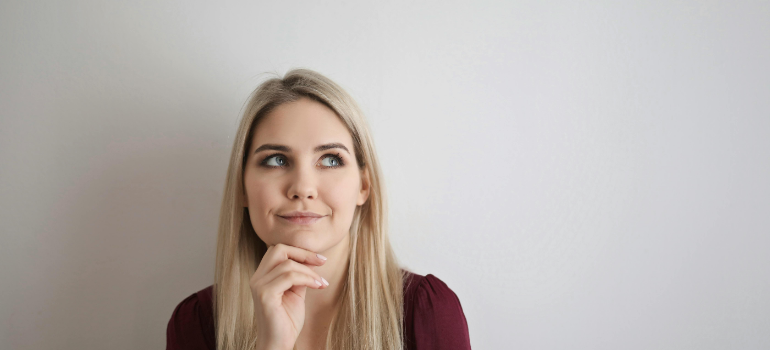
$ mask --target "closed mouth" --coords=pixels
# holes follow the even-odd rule
[[[294,224],[307,225],[313,224],[323,218],[323,216],[278,216],[285,220]]]
[[[320,218],[324,215],[320,215],[313,212],[306,212],[294,211],[281,215],[277,215],[284,218]]]

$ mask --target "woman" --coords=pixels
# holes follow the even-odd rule
[[[167,327],[167,349],[209,349],[213,350],[282,349],[470,349],[467,324],[458,298],[444,283],[433,275],[422,276],[400,269],[387,236],[385,194],[373,141],[362,113],[349,95],[331,80],[313,71],[299,69],[261,84],[253,93],[243,115],[232,150],[220,217],[214,284],[184,299],[174,310]]]

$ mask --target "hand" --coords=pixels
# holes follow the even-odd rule
[[[252,277],[250,283],[254,304],[255,322],[258,332],[257,349],[261,350],[272,349],[288,350],[292,349],[304,324],[305,314],[305,306],[304,301],[307,287],[318,289],[322,289],[327,287],[326,281],[308,266],[322,266],[326,261],[318,257],[316,253],[303,249],[282,244],[269,247]]]

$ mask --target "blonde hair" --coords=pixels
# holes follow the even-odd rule
[[[350,259],[337,310],[327,335],[326,348],[346,350],[371,349],[403,350],[403,272],[398,264],[387,235],[387,210],[384,186],[372,138],[362,112],[350,95],[339,86],[319,73],[305,69],[296,69],[288,72],[282,79],[276,78],[265,81],[253,92],[245,109],[235,138],[228,169],[221,209],[217,245],[214,291],[214,320],[218,350],[252,349],[260,332],[253,326],[254,308],[249,281],[267,248],[265,243],[257,236],[249,220],[248,209],[242,206],[244,194],[243,177],[244,166],[255,127],[262,118],[279,105],[303,98],[309,98],[322,103],[335,112],[346,125],[351,133],[358,169],[367,169],[370,181],[370,192],[367,202],[356,208],[350,230]]]

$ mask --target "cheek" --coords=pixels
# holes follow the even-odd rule
[[[323,197],[327,203],[338,216],[351,217],[355,209],[358,194],[360,187],[359,182],[359,178],[355,174],[347,176],[330,179],[325,181]]]
[[[248,199],[249,218],[252,226],[256,232],[257,236],[264,242],[269,245],[273,245],[279,242],[275,238],[271,233],[271,228],[274,224],[271,220],[269,213],[277,206],[275,202],[281,200],[275,190],[275,184],[259,179],[252,178],[245,182]]]
[[[250,179],[250,181],[246,182],[246,188],[250,210],[252,217],[256,216],[263,217],[268,213],[266,212],[272,209],[279,196],[275,189],[277,184],[269,183],[271,182],[258,179]]]

